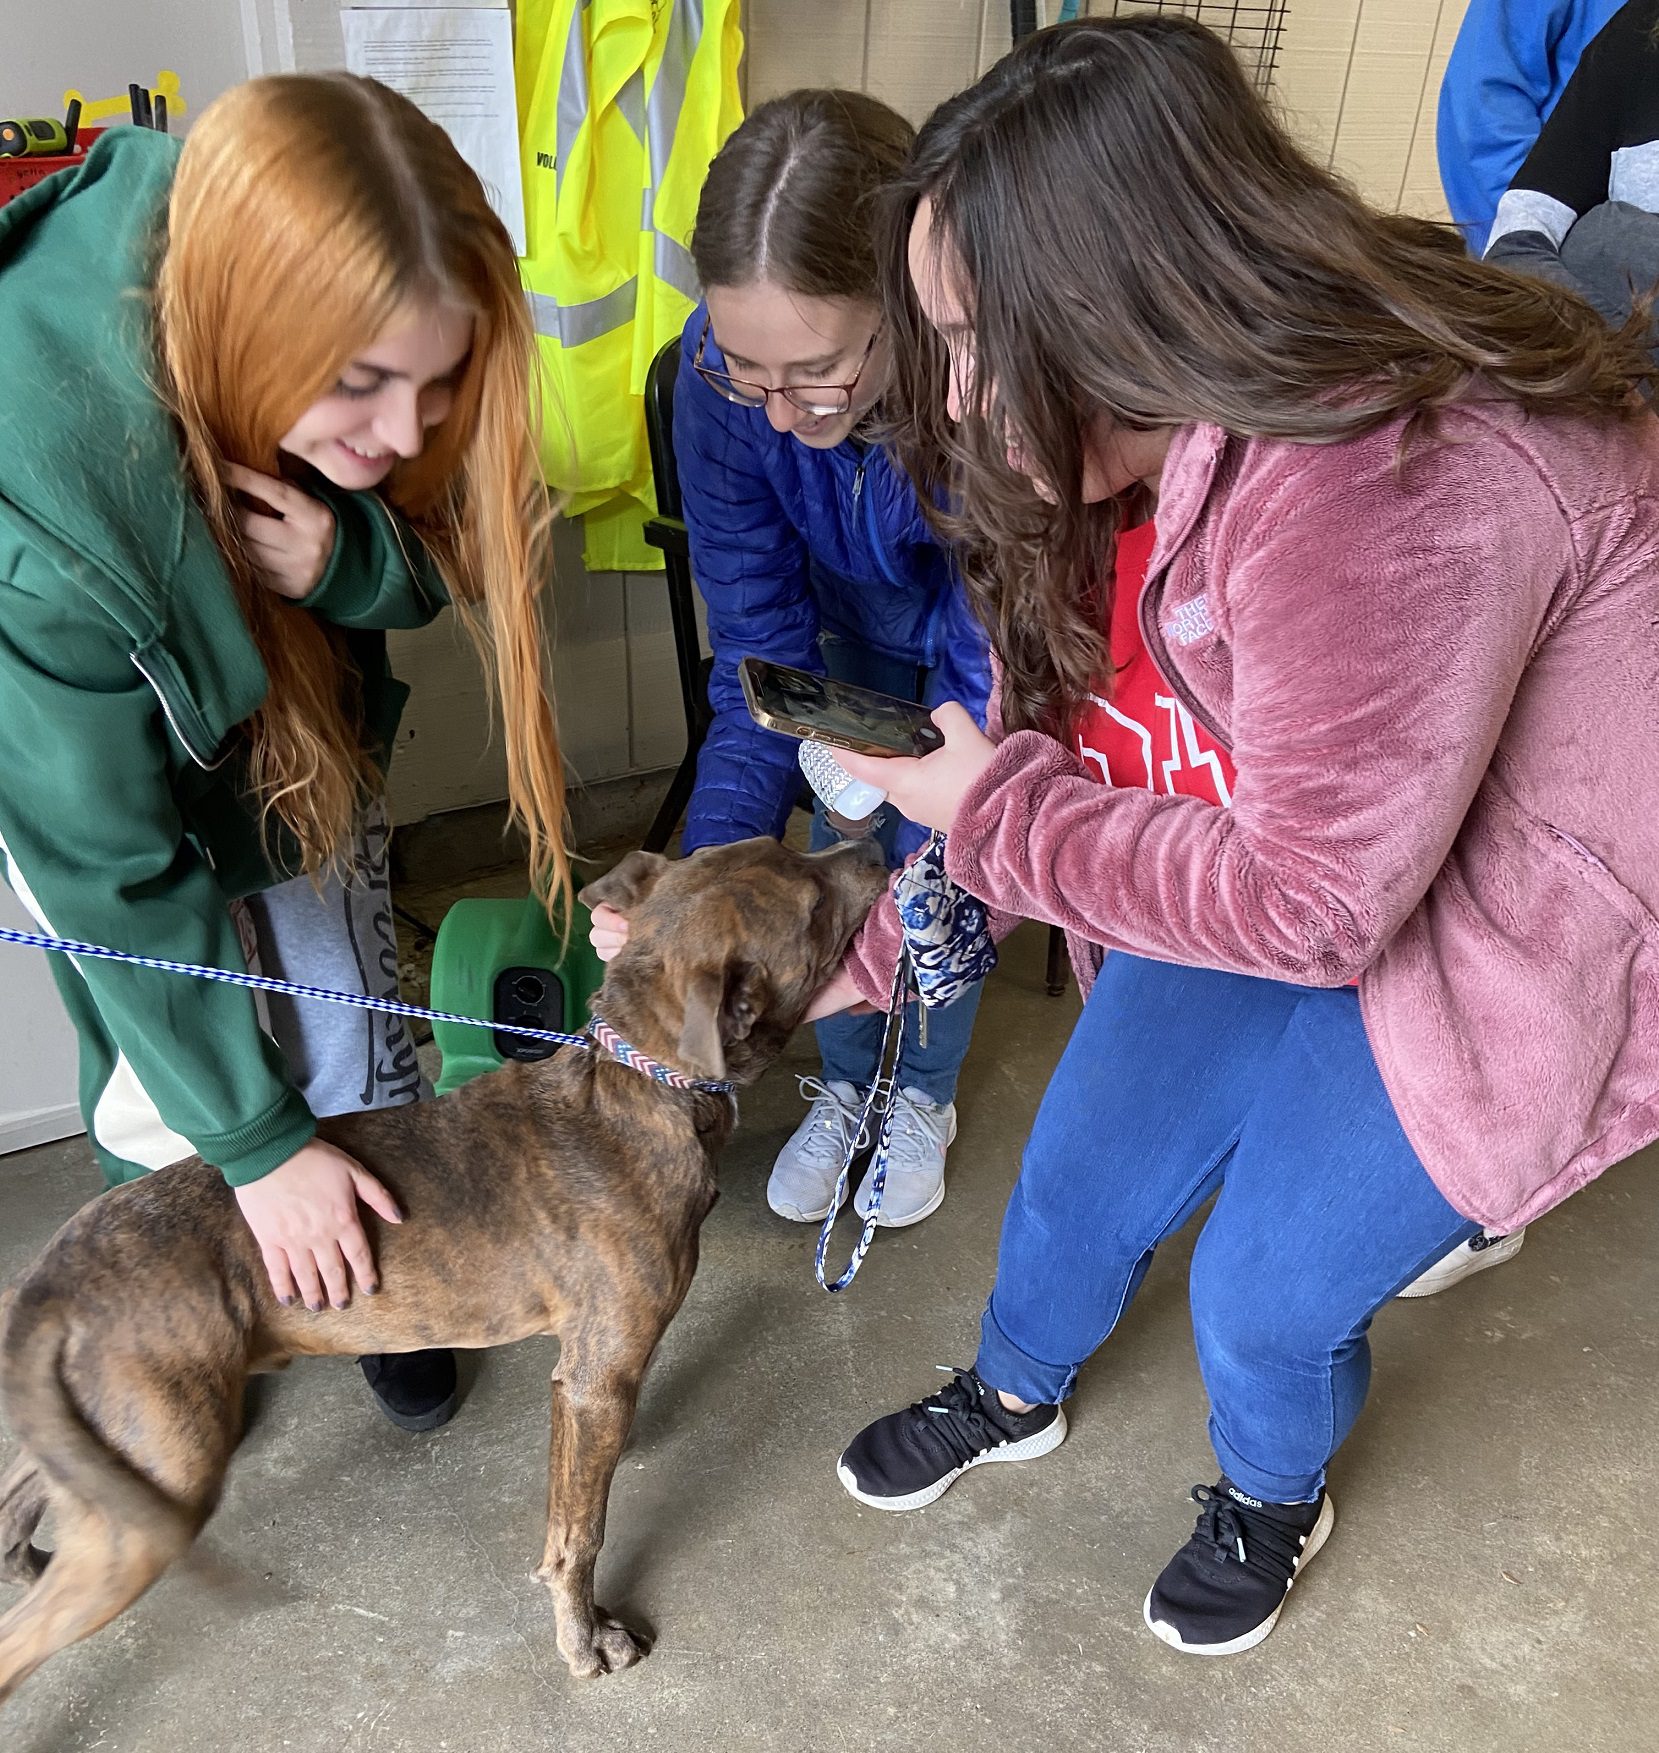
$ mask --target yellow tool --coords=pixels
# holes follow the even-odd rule
[[[65,102],[80,100],[83,105],[82,120],[90,125],[117,117],[131,118],[130,97],[125,91],[118,97],[87,102],[83,93],[72,89],[65,92]],[[166,98],[166,111],[174,120],[188,113],[188,107],[181,96],[179,76],[175,71],[160,71],[149,90]]]

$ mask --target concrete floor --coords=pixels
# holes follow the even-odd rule
[[[1080,1385],[1069,1441],[1045,1461],[974,1474],[929,1510],[897,1518],[856,1507],[835,1483],[833,1457],[864,1420],[934,1387],[933,1363],[968,1363],[1019,1146],[1076,1004],[1041,993],[1042,934],[1029,929],[1011,945],[986,1001],[963,1089],[949,1200],[924,1226],[880,1236],[853,1291],[827,1300],[811,1281],[811,1232],[776,1221],[763,1204],[766,1167],[801,1112],[790,1073],[814,1067],[809,1037],[746,1103],[692,1293],[653,1370],[613,1496],[600,1599],[659,1636],[647,1662],[619,1678],[575,1684],[556,1657],[546,1596],[529,1574],[541,1548],[548,1343],[483,1355],[464,1412],[437,1436],[407,1438],[379,1419],[352,1365],[319,1361],[259,1383],[257,1418],[198,1553],[114,1627],[60,1657],[20,1692],[0,1729],[6,1753],[204,1753],[246,1748],[406,1753],[639,1748],[1069,1750],[1145,1753],[1652,1748],[1659,1687],[1652,1598],[1659,1548],[1651,1485],[1659,1435],[1659,1208],[1651,1160],[1615,1171],[1531,1234],[1520,1258],[1436,1300],[1393,1306],[1378,1320],[1372,1406],[1333,1471],[1339,1528],[1266,1645],[1239,1659],[1206,1663],[1168,1653],[1140,1624],[1143,1591],[1191,1526],[1186,1487],[1214,1477],[1183,1295],[1190,1235],[1165,1250],[1120,1332]],[[0,1162],[0,1283],[14,1274],[96,1184],[77,1140]]]

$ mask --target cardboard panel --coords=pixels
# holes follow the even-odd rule
[[[760,0],[745,7],[747,102],[750,107],[804,85],[864,89],[866,39],[869,5],[858,0]]]
[[[1272,98],[1299,141],[1320,161],[1329,164],[1334,149],[1361,12],[1361,0],[1301,0],[1290,5]]]
[[[1334,166],[1353,179],[1368,199],[1391,209],[1398,203],[1417,127],[1429,57],[1439,20],[1440,0],[1364,0],[1335,140]]]
[[[1440,91],[1448,61],[1467,9],[1467,0],[1443,0],[1430,57],[1418,121],[1399,202],[1403,210],[1442,220],[1449,217],[1441,183],[1436,152],[1436,118]]]
[[[989,0],[890,0],[870,7],[865,89],[920,124],[940,102],[973,82],[981,69],[983,46],[991,35]],[[996,0],[1005,15],[1009,8]]]

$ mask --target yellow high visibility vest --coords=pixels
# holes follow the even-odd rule
[[[539,339],[546,386],[542,464],[549,483],[566,494],[568,511],[585,514],[585,563],[593,570],[660,568],[662,555],[643,543],[642,524],[655,510],[643,416],[645,376],[661,344],[680,330],[700,294],[688,248],[700,189],[710,161],[742,117],[736,71],[742,50],[738,0],[519,0],[516,63],[528,253],[521,265]]]

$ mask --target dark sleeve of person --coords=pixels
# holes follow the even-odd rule
[[[758,727],[747,710],[737,669],[747,654],[820,673],[824,664],[817,645],[819,621],[804,543],[787,517],[749,440],[765,415],[727,403],[694,374],[688,352],[683,356],[675,397],[674,441],[695,581],[705,603],[712,656],[708,698],[713,717],[699,759],[681,845],[685,852],[759,835],[781,836],[802,783],[794,740]]]
[[[1600,308],[1605,302],[1562,261],[1562,246],[1579,217],[1608,201],[1615,155],[1629,155],[1620,166],[1622,178],[1652,171],[1654,205],[1659,207],[1659,48],[1653,37],[1659,22],[1659,0],[1630,0],[1592,41],[1511,186],[1500,200],[1485,258],[1575,291]]]

